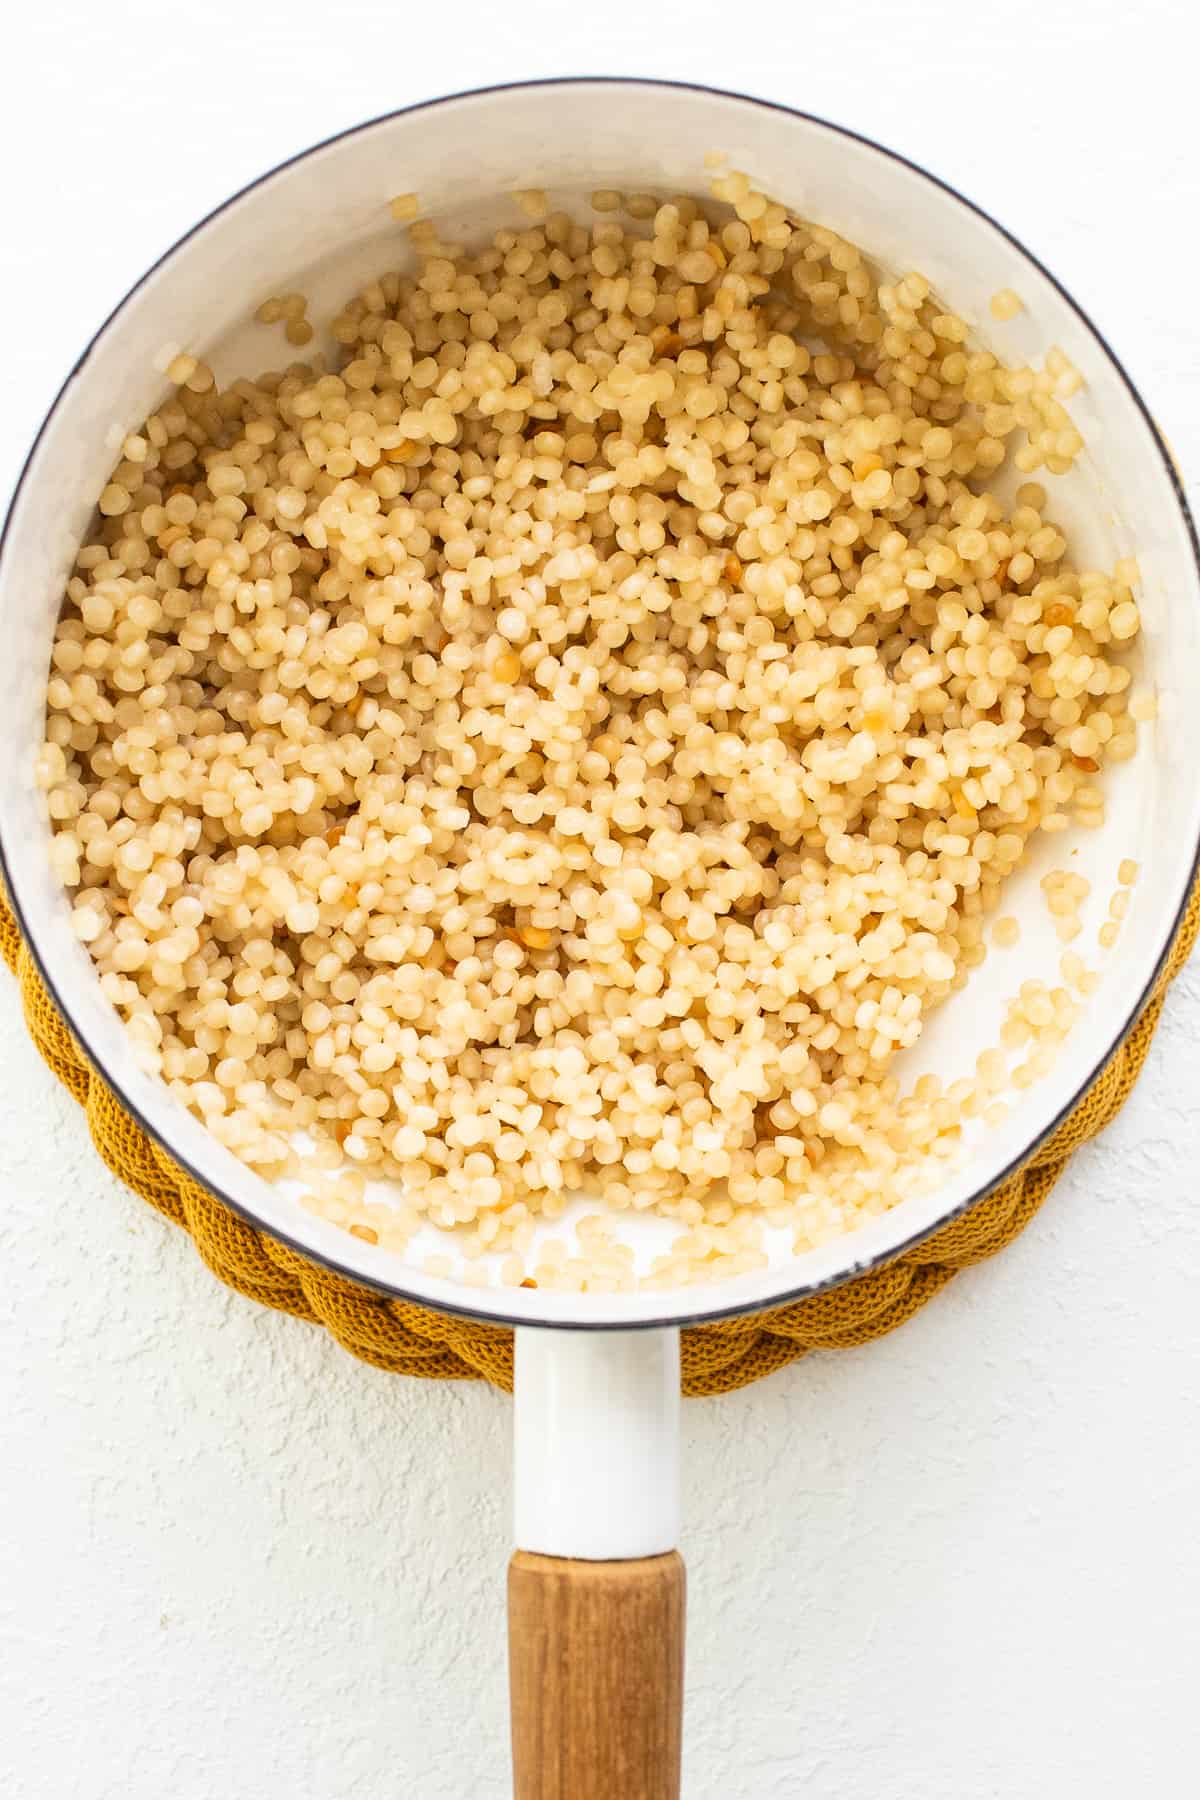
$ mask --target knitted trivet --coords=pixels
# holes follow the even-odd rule
[[[27,1026],[45,1061],[86,1110],[91,1135],[105,1163],[134,1191],[190,1233],[202,1258],[223,1282],[256,1301],[323,1325],[355,1356],[389,1371],[423,1377],[486,1379],[502,1389],[512,1388],[512,1332],[503,1328],[433,1312],[401,1300],[387,1299],[319,1266],[243,1221],[181,1170],[134,1122],[84,1057],[48,996],[28,951],[0,895],[0,949],[19,981]],[[813,1350],[863,1345],[902,1324],[964,1268],[995,1254],[1015,1238],[1037,1211],[1075,1148],[1104,1128],[1117,1113],[1139,1075],[1157,1024],[1166,987],[1191,951],[1200,921],[1200,889],[1193,893],[1165,969],[1137,1023],[1070,1116],[1017,1174],[914,1250],[835,1289],[768,1312],[685,1330],[683,1334],[683,1389],[687,1395],[711,1395],[744,1386]]]

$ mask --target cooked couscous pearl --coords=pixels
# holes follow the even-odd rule
[[[55,643],[40,778],[55,827],[54,868],[75,893],[75,925],[144,1058],[232,1151],[269,1176],[293,1166],[292,1138],[308,1134],[309,1205],[385,1249],[401,1249],[421,1222],[468,1228],[467,1255],[504,1252],[504,1280],[612,1290],[635,1282],[629,1249],[591,1231],[579,1257],[531,1241],[580,1186],[619,1210],[655,1208],[685,1228],[648,1277],[658,1286],[763,1266],[763,1226],[786,1223],[804,1248],[894,1203],[997,1089],[1004,1059],[986,1052],[972,1081],[898,1091],[892,1060],[985,955],[984,922],[1035,831],[1101,821],[1100,765],[1133,753],[1128,672],[1113,652],[1139,630],[1132,568],[1077,574],[1036,482],[1005,506],[988,483],[1013,444],[1022,469],[1060,471],[1080,446],[1058,397],[1073,373],[1061,354],[1041,372],[1006,369],[933,301],[921,276],[882,282],[853,245],[792,218],[736,172],[718,177],[719,218],[690,200],[596,192],[591,226],[519,197],[532,221],[467,254],[414,223],[419,271],[374,280],[331,323],[338,371],[313,363],[215,390],[207,367],[181,352],[167,371],[177,390],[124,448],[71,579]],[[1037,1044],[1013,1079],[1035,1080],[1076,1006],[1066,989],[1023,991],[1003,1042]],[[279,296],[258,309],[298,343],[311,334],[302,295]],[[1079,879],[1059,877],[1047,889],[1060,929],[1078,931]],[[404,1183],[396,1208],[366,1201],[366,1177]]]
[[[1002,322],[1009,321],[1017,316],[1023,309],[1023,303],[1018,295],[1011,289],[1005,288],[998,291],[992,296],[989,307],[992,318]]]
[[[548,201],[545,192],[539,189],[514,191],[513,198],[526,217],[535,220],[543,220],[548,210]]]
[[[1068,951],[1060,958],[1060,971],[1064,981],[1071,986],[1080,987],[1087,970],[1082,960],[1077,953]]]

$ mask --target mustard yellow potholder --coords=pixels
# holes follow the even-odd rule
[[[253,1300],[322,1325],[353,1355],[388,1371],[421,1377],[482,1378],[510,1391],[512,1378],[512,1333],[500,1327],[438,1314],[402,1300],[385,1298],[325,1269],[246,1223],[192,1179],[139,1128],[85,1058],[47,994],[28,950],[0,894],[0,949],[19,982],[27,1027],[45,1061],[85,1109],[93,1141],[109,1168],[137,1194],[190,1233],[200,1254],[220,1280]],[[962,1269],[997,1253],[1015,1238],[1038,1210],[1075,1148],[1104,1128],[1119,1110],[1142,1069],[1169,983],[1192,949],[1200,922],[1200,889],[1194,891],[1163,971],[1136,1024],[1070,1116],[1015,1175],[918,1247],[835,1289],[775,1310],[689,1329],[683,1333],[683,1390],[688,1396],[713,1395],[749,1384],[814,1350],[863,1345],[904,1323]]]

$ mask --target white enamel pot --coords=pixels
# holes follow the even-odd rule
[[[0,559],[5,655],[0,666],[0,833],[5,881],[44,977],[80,1043],[118,1095],[183,1166],[248,1219],[326,1264],[390,1294],[516,1326],[516,1567],[512,1625],[516,1783],[520,1799],[665,1800],[678,1792],[682,1577],[676,1556],[679,1326],[776,1304],[845,1280],[920,1240],[995,1186],[1054,1128],[1127,1032],[1163,960],[1193,877],[1200,830],[1200,603],[1195,536],[1170,458],[1129,377],[1078,306],[1028,250],[949,187],[875,144],[801,113],[715,91],[653,82],[576,79],[487,90],[418,106],[349,131],[268,173],[188,232],[133,288],[73,367],[29,455],[9,513]],[[535,186],[582,207],[593,188],[706,193],[705,153],[717,150],[798,213],[836,227],[897,273],[915,267],[1008,358],[1023,359],[1060,345],[1086,380],[1072,407],[1088,451],[1054,487],[1054,509],[1094,567],[1136,553],[1144,627],[1138,685],[1158,693],[1158,722],[1143,729],[1137,758],[1113,771],[1105,828],[1055,840],[1014,878],[1010,906],[1023,925],[1019,949],[994,953],[940,1012],[902,1070],[960,1074],[996,1038],[1006,1001],[1025,977],[1057,980],[1059,952],[1037,887],[1040,874],[1066,857],[1093,882],[1092,940],[1123,858],[1141,866],[1117,949],[1094,959],[1103,976],[1049,1077],[1014,1097],[1004,1123],[980,1135],[931,1190],[905,1200],[856,1233],[798,1256],[785,1241],[767,1269],[722,1284],[608,1296],[469,1286],[424,1272],[425,1240],[404,1260],[322,1222],[241,1166],[140,1067],[68,922],[68,906],[50,871],[48,826],[34,782],[50,642],[67,572],[121,438],[161,400],[165,351],[179,345],[209,357],[221,377],[277,361],[278,337],[246,321],[259,300],[285,290],[306,291],[316,320],[364,279],[396,265],[405,252],[386,201],[408,189],[456,235],[519,219],[511,191]],[[1005,327],[989,323],[987,299],[1003,286],[1018,290],[1027,310]]]

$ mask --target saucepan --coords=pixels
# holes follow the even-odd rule
[[[892,1259],[989,1193],[1056,1127],[1130,1028],[1162,963],[1195,872],[1200,821],[1200,594],[1195,536],[1172,460],[1127,372],[1083,311],[1029,249],[942,181],[865,138],[795,110],[697,87],[628,80],[572,79],[483,90],[409,108],[344,133],[267,173],[187,232],[133,288],[76,361],[26,462],[6,525],[0,572],[6,653],[0,664],[0,833],[5,881],[45,980],[78,1040],[114,1092],[179,1164],[245,1218],[311,1257],[385,1294],[515,1327],[515,1551],[509,1580],[515,1783],[519,1795],[663,1800],[678,1793],[685,1583],[678,1548],[679,1329],[809,1296]],[[998,1035],[1007,999],[1029,977],[1055,981],[1062,949],[1045,908],[1040,878],[1067,857],[1092,886],[1084,923],[1097,926],[1122,863],[1139,867],[1117,944],[1098,960],[1099,978],[1049,1073],[1012,1096],[1004,1118],[969,1135],[960,1155],[856,1230],[798,1253],[784,1232],[765,1266],[699,1285],[600,1293],[504,1285],[487,1266],[481,1286],[429,1269],[430,1239],[398,1256],[306,1211],[288,1184],[270,1185],[242,1165],[141,1066],[79,942],[51,865],[49,825],[35,779],[51,637],[70,565],[121,441],[162,399],[165,359],[179,345],[210,359],[220,377],[270,364],[252,311],[266,295],[303,290],[314,319],[408,253],[386,203],[402,190],[455,236],[481,235],[514,217],[514,190],[546,189],[555,204],[584,205],[594,189],[706,195],[716,153],[798,214],[838,230],[891,271],[922,270],[942,300],[991,339],[990,296],[1015,289],[1025,309],[1003,326],[1006,358],[1036,359],[1057,347],[1083,379],[1070,407],[1086,451],[1054,484],[1054,512],[1095,567],[1136,556],[1142,621],[1137,684],[1158,701],[1133,758],[1110,771],[1104,826],[1047,841],[1013,877],[1005,905],[1022,926],[1019,945],[993,951],[901,1060],[901,1076],[960,1074]],[[635,1213],[626,1222],[638,1252],[653,1246],[655,1223]]]

